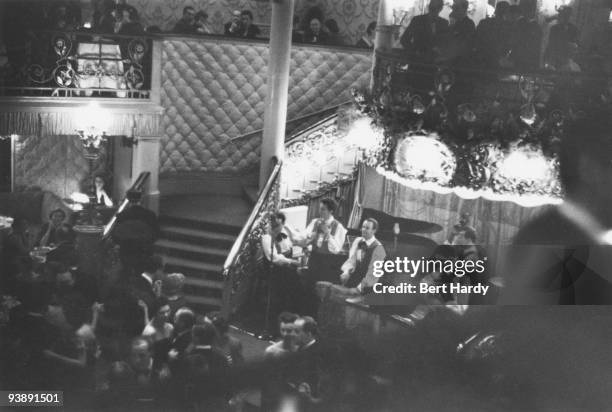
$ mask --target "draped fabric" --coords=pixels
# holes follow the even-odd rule
[[[78,109],[59,111],[50,110],[46,112],[26,111],[4,112],[0,113],[0,136],[15,134],[25,136],[35,136],[39,137],[63,135],[76,135],[76,130],[81,127]],[[160,115],[153,113],[104,113],[105,133],[110,136],[132,135],[139,136],[159,136],[160,131],[159,126]]]
[[[373,168],[360,165],[357,193],[359,194],[348,225],[349,228],[359,228],[361,216],[360,211],[366,208],[375,209],[396,217],[427,221],[441,225],[444,230],[431,234],[423,234],[440,244],[445,241],[453,225],[457,224],[462,213],[470,213],[471,217],[469,224],[476,229],[478,241],[487,251],[489,256],[497,263],[504,254],[504,246],[510,243],[520,227],[550,206],[527,207],[508,201],[496,201],[483,198],[465,199],[454,193],[443,194],[428,190],[411,188],[391,180],[380,174]]]
[[[319,217],[319,209],[320,201],[325,198],[330,198],[336,200],[338,204],[338,208],[334,214],[335,218],[346,227],[347,223],[349,222],[353,207],[353,201],[356,197],[355,194],[356,182],[353,180],[342,183],[336,188],[326,191],[315,197],[311,198],[308,204],[308,208],[307,223],[313,219]]]

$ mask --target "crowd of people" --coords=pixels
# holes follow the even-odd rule
[[[560,7],[557,15],[547,20],[547,24],[556,21],[550,28],[548,40],[544,45],[544,28],[538,20],[536,14],[537,3],[532,0],[524,0],[512,5],[505,1],[497,2],[494,15],[480,21],[477,26],[468,15],[468,0],[454,0],[448,21],[439,16],[444,6],[443,0],[432,0],[429,4],[427,13],[413,18],[401,38],[401,45],[419,62],[448,64],[465,67],[476,67],[489,69],[502,68],[531,71],[541,68],[574,72],[581,71],[577,58],[579,51],[579,33],[577,27],[571,22],[572,8],[568,6]]]

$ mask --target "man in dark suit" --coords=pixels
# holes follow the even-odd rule
[[[561,180],[566,194],[564,203],[544,212],[520,230],[509,253],[504,273],[506,286],[500,302],[510,304],[612,304],[612,207],[612,191],[612,140],[610,136],[612,125],[611,117],[605,113],[591,115],[587,118],[573,123],[568,129],[562,144],[560,163]]]
[[[443,8],[443,0],[431,0],[428,9],[428,13],[414,17],[400,39],[401,44],[407,51],[420,57],[426,61],[432,61],[439,52],[438,48],[441,37],[448,31],[449,23],[446,19],[438,17]]]
[[[558,69],[562,67],[570,57],[570,43],[578,43],[579,38],[578,29],[570,21],[572,11],[571,7],[561,7],[558,12],[557,23],[551,27],[546,52],[546,62]]]
[[[176,313],[174,317],[174,336],[171,343],[170,357],[176,359],[180,358],[185,352],[191,343],[191,330],[195,322],[195,314],[191,309],[185,308],[180,308]]]
[[[229,378],[229,367],[226,357],[213,346],[216,338],[216,328],[210,323],[196,324],[192,329],[192,346],[188,349],[177,370],[177,383],[185,389],[185,401],[189,404],[204,402],[212,410],[221,410],[214,407],[226,407],[231,394]]]
[[[194,26],[194,20],[196,13],[194,8],[190,6],[186,6],[183,10],[183,15],[181,19],[177,22],[173,29],[173,33],[182,34],[195,34],[196,30]]]
[[[140,205],[142,198],[142,193],[134,190],[127,191],[127,199],[130,203],[122,212],[117,215],[116,228],[130,221],[137,221],[143,223],[150,229],[150,233],[144,234],[143,232],[143,236],[151,236],[153,241],[155,241],[159,235],[159,225],[157,215],[152,211]]]

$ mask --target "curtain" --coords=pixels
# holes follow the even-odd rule
[[[520,227],[528,221],[551,206],[525,207],[509,201],[495,201],[482,198],[464,199],[454,193],[442,194],[429,190],[411,188],[386,178],[371,167],[362,166],[359,170],[359,181],[358,197],[354,203],[352,217],[349,227],[357,228],[360,223],[360,212],[365,208],[379,210],[392,216],[426,221],[441,225],[444,230],[431,234],[423,234],[438,243],[445,242],[452,226],[458,223],[461,214],[467,212],[471,215],[469,224],[475,228],[479,242],[487,251],[493,265],[497,265],[499,261],[498,257],[502,257],[504,246],[510,243]]]

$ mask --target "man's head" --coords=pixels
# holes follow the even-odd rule
[[[183,18],[186,22],[191,23],[194,21],[195,15],[196,13],[194,8],[190,6],[186,6],[188,7],[184,7],[183,12]]]
[[[302,347],[308,344],[313,341],[316,337],[318,333],[318,329],[316,321],[312,317],[308,316],[298,318],[295,322],[295,330],[296,342],[298,346]]]
[[[138,373],[148,372],[151,366],[152,360],[151,348],[148,340],[139,337],[134,339],[131,343],[130,350],[129,362],[134,371]]]
[[[309,26],[312,33],[316,35],[317,35],[320,33],[321,27],[321,22],[318,18],[315,18],[311,19]]]
[[[219,334],[219,335],[223,335],[227,334],[229,329],[229,325],[226,319],[222,316],[220,312],[216,311],[215,312],[211,312],[206,315],[206,317],[214,326]]]
[[[247,10],[242,10],[240,18],[241,22],[244,27],[247,27],[251,25],[253,21],[253,15],[251,11]]]
[[[559,8],[558,13],[558,22],[561,24],[565,24],[569,23],[572,13],[572,8],[568,6],[563,6]]]
[[[504,19],[505,15],[509,9],[510,5],[508,2],[504,1],[500,1],[496,4],[495,9],[495,18],[502,19]]]
[[[206,323],[197,324],[193,326],[192,331],[192,341],[193,345],[202,345],[209,346],[214,344],[217,334],[217,332],[213,324],[205,322]]]
[[[598,217],[606,222],[612,223],[612,210],[609,206],[612,202],[612,119],[604,113],[594,113],[586,117],[573,122],[566,128],[566,132],[561,144],[560,167],[560,176],[567,198],[598,214]]]
[[[66,218],[66,213],[61,209],[54,209],[49,215],[49,219],[52,226],[57,228],[60,227]]]
[[[504,20],[510,23],[516,22],[520,17],[521,13],[520,9],[518,5],[512,5],[510,6],[509,6],[507,11],[504,17]]]
[[[57,287],[62,290],[71,289],[75,283],[75,279],[73,273],[69,270],[61,263],[52,262],[49,264],[53,263],[57,268],[53,270],[56,272],[55,278]]]
[[[320,201],[319,211],[320,215],[320,217],[326,220],[334,214],[337,208],[337,204],[333,199],[325,198]]]
[[[454,0],[452,7],[452,9],[451,14],[456,21],[465,18],[467,15],[469,4],[467,0]]]
[[[177,310],[174,317],[174,322],[175,330],[179,333],[183,332],[187,330],[191,330],[195,323],[195,315],[193,311],[188,308],[184,307]]]
[[[296,335],[295,322],[298,318],[296,314],[288,312],[282,312],[279,316],[279,321],[280,335],[284,343],[288,345],[293,343]]]
[[[520,0],[519,5],[521,15],[528,19],[532,19],[535,16],[537,7],[537,0]]]
[[[437,16],[442,10],[444,6],[444,4],[443,0],[431,0],[428,7],[429,13],[430,14]]]
[[[168,299],[162,296],[157,298],[154,302],[152,306],[152,314],[154,319],[158,322],[170,322],[171,309],[169,305]]]
[[[369,218],[364,220],[362,224],[361,231],[362,236],[367,240],[368,240],[374,236],[378,229],[378,221],[372,218]]]

